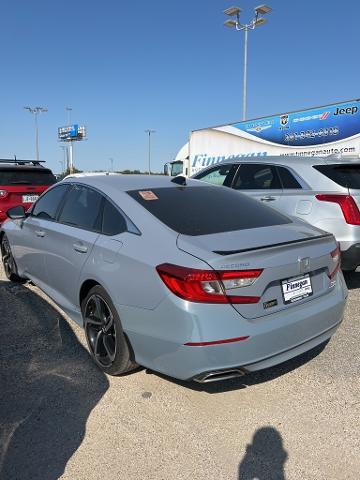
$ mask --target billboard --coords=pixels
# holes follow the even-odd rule
[[[240,157],[252,157],[272,155],[297,156],[324,156],[338,154],[356,156],[360,156],[360,99],[293,112],[286,113],[193,131],[191,132],[189,146],[190,168],[189,173],[193,174],[203,168],[225,160],[230,160]]]
[[[63,127],[58,128],[58,139],[62,141],[70,141],[83,140],[86,136],[86,130],[85,126],[80,126],[77,124],[72,124],[74,125],[70,125]]]
[[[347,102],[295,112],[266,117],[257,120],[241,122],[237,124],[231,125],[235,128],[248,133],[260,139],[266,140],[276,145],[299,146],[314,146],[321,145],[345,139],[360,134],[360,100],[356,100]]]

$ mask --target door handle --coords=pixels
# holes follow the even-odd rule
[[[39,237],[45,237],[45,232],[41,230],[36,230],[38,231],[35,231],[36,236]]]
[[[74,250],[80,253],[87,253],[88,249],[85,245],[74,243],[73,246]]]
[[[267,196],[263,197],[259,200],[266,202],[275,201],[276,199],[276,197],[270,196]]]

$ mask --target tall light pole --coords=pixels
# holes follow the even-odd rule
[[[68,160],[68,153],[67,146],[61,145],[60,146],[60,147],[63,151],[63,161],[65,168],[64,166],[64,171],[67,171],[69,169]]]
[[[38,122],[37,118],[39,114],[39,113],[43,113],[48,111],[48,109],[44,107],[31,107],[27,106],[23,108],[28,111],[34,115],[35,127],[35,138],[36,156],[36,160],[39,161],[39,141],[38,126]]]
[[[247,91],[247,68],[248,34],[249,30],[253,30],[257,27],[263,25],[268,21],[261,16],[268,13],[273,9],[266,5],[260,5],[254,9],[255,14],[252,20],[248,23],[241,23],[240,18],[241,8],[235,6],[227,8],[223,13],[231,17],[236,17],[232,19],[225,21],[224,25],[231,28],[234,28],[238,31],[244,31],[245,36],[244,47],[244,66],[243,89],[243,120],[246,120],[246,113]]]
[[[66,105],[65,110],[67,113],[67,124],[70,125],[71,125],[71,117],[72,107],[68,106],[67,106]]]
[[[151,134],[156,132],[156,130],[151,129],[147,129],[146,128],[145,133],[148,133],[148,174],[151,175]]]

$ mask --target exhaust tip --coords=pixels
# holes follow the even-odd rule
[[[204,373],[196,376],[192,379],[199,383],[207,383],[230,379],[240,377],[246,374],[246,371],[240,368],[234,368],[236,369],[223,370]]]

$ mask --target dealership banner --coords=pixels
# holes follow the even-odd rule
[[[193,173],[207,166],[226,160],[230,160],[237,157],[274,155],[299,156],[325,156],[335,154],[354,155],[358,156],[360,152],[360,100],[355,100],[301,111],[282,114],[221,126],[200,130],[192,131],[190,139],[190,151],[191,169]]]

